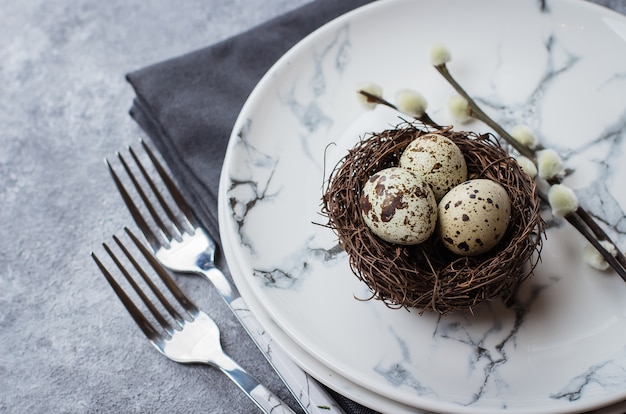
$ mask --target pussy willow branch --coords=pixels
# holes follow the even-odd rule
[[[577,214],[581,219],[584,222],[588,225],[590,229],[599,240],[606,240],[613,244],[616,248],[618,252],[616,258],[622,266],[626,268],[626,256],[618,249],[616,244],[609,239],[604,239],[605,233],[601,227],[597,223],[593,218],[587,211],[580,207],[577,210]]]
[[[370,93],[361,89],[356,92],[366,97],[368,102],[380,104],[401,112],[397,106],[386,100],[376,95]],[[419,121],[425,125],[427,125],[437,129],[441,129],[441,126],[434,122],[426,112],[421,116],[415,118]]]
[[[496,122],[487,115],[476,103],[454,78],[450,73],[446,65],[444,63],[443,65],[434,66],[459,94],[468,102],[471,116],[485,123],[504,139],[517,151],[531,160],[536,164],[536,157],[533,151],[521,144],[516,140]]]
[[[597,223],[589,213],[580,206],[578,209],[566,215],[565,219],[572,225],[596,248],[611,267],[626,281],[626,257],[617,247],[617,246]],[[496,122],[486,114],[453,77],[445,64],[435,65],[435,67],[438,71],[451,85],[468,103],[470,111],[469,115],[479,120],[487,125],[491,128],[512,147],[522,155],[537,163],[535,153],[529,148],[521,144],[516,140]],[[617,253],[615,257],[609,252],[598,242],[607,241],[616,247]],[[540,197],[544,202],[548,202],[548,197],[542,190],[538,189],[538,193]]]

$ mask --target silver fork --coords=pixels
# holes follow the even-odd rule
[[[198,309],[194,303],[187,297],[160,264],[129,229],[125,229],[134,243],[183,310],[183,314],[168,300],[163,292],[156,285],[145,270],[116,235],[113,238],[128,260],[176,324],[170,323],[167,318],[156,306],[107,244],[103,242],[103,247],[161,327],[156,326],[143,313],[93,252],[90,254],[134,320],[153,345],[163,354],[174,361],[185,364],[207,364],[218,368],[224,373],[265,413],[295,413],[289,407],[267,388],[261,384],[223,351],[220,342],[220,331],[214,321],[204,312]]]
[[[180,216],[174,213],[166,201],[164,196],[132,148],[127,148],[147,187],[145,191],[123,156],[119,152],[117,155],[134,188],[157,228],[156,233],[152,230],[145,217],[135,203],[109,161],[105,162],[118,189],[135,222],[143,233],[158,260],[171,271],[203,275],[211,281],[255,343],[305,411],[311,414],[345,414],[342,409],[319,383],[313,379],[294,363],[280,347],[275,344],[258,322],[248,311],[248,307],[237,289],[215,265],[214,260],[217,245],[204,229],[187,203],[174,182],[146,143],[142,139],[140,143],[161,180],[179,212]],[[165,217],[161,216],[146,193],[148,189],[157,200]]]

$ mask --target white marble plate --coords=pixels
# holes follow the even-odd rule
[[[336,247],[336,237],[324,226],[319,211],[325,163],[356,138],[344,133],[356,120],[371,117],[355,102],[354,89],[363,80],[382,84],[390,100],[398,89],[409,87],[420,90],[429,100],[429,114],[443,124],[451,122],[443,107],[453,91],[429,64],[428,51],[434,42],[444,42],[452,52],[451,71],[497,120],[508,127],[521,122],[532,127],[543,144],[558,149],[574,173],[566,179],[589,210],[602,217],[620,244],[624,246],[626,192],[619,187],[626,159],[624,140],[626,117],[626,19],[622,16],[582,1],[518,1],[484,0],[406,1],[384,0],[342,16],[311,35],[280,59],[258,85],[242,110],[229,145],[222,176],[220,202],[227,214],[221,230],[232,242],[224,248],[229,262],[236,262],[256,298],[275,323],[302,349],[321,363],[355,384],[406,405],[440,412],[578,412],[626,399],[626,285],[617,275],[590,270],[579,258],[585,241],[565,224],[551,227],[535,277],[520,290],[518,300],[510,309],[497,302],[483,306],[473,314],[436,315],[388,309],[381,302],[355,300],[368,297],[367,289],[350,272],[346,257]],[[480,131],[481,124],[465,126]],[[339,146],[327,146],[342,139]]]

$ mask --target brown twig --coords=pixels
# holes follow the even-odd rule
[[[383,98],[360,89],[356,92],[366,97],[368,102],[373,103],[380,104],[401,112],[397,106],[388,101]],[[425,125],[438,129],[443,127],[439,125],[425,112],[419,117],[414,118]]]
[[[580,208],[578,210],[565,216],[565,219],[577,229],[598,251],[609,265],[614,268],[621,278],[626,282],[626,272],[622,264],[609,252],[600,244],[600,240],[590,231],[581,217],[577,212],[580,210],[585,211]]]

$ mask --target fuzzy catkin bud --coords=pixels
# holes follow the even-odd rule
[[[380,85],[373,83],[364,83],[357,88],[357,97],[360,103],[367,109],[371,110],[375,108],[378,102],[374,102],[360,92],[361,91],[368,93],[379,98],[382,98],[383,89]]]
[[[451,60],[451,55],[448,49],[442,44],[436,43],[431,47],[430,54],[430,61],[433,66],[439,66],[445,64]]]
[[[530,128],[524,125],[515,125],[511,130],[511,136],[518,142],[525,147],[533,150],[536,146],[536,139]]]
[[[537,168],[533,161],[528,158],[524,156],[519,156],[515,159],[523,171],[531,177],[529,178],[535,178],[537,174]]]
[[[550,187],[548,194],[548,198],[552,211],[552,213],[555,217],[562,218],[566,216],[570,213],[578,209],[579,205],[578,199],[573,190],[562,184],[555,184]]]
[[[588,244],[583,251],[583,258],[588,265],[595,269],[600,270],[604,270],[608,269],[610,265],[604,258],[598,250],[592,245]],[[606,240],[601,240],[603,241],[599,241],[600,245],[610,254],[615,257],[617,254],[617,249],[614,244]]]
[[[404,113],[412,116],[416,118],[420,118],[424,115],[427,108],[427,102],[425,98],[419,93],[415,91],[408,89],[403,89],[398,91],[396,95],[396,105],[399,110]]]
[[[460,96],[456,95],[451,97],[448,101],[448,110],[453,118],[454,122],[462,124],[467,123],[472,119],[470,115],[470,110],[469,105],[467,100]]]
[[[537,152],[537,157],[538,173],[541,178],[548,180],[559,177],[562,177],[564,174],[564,167],[561,158],[555,150],[551,149],[546,149]]]

